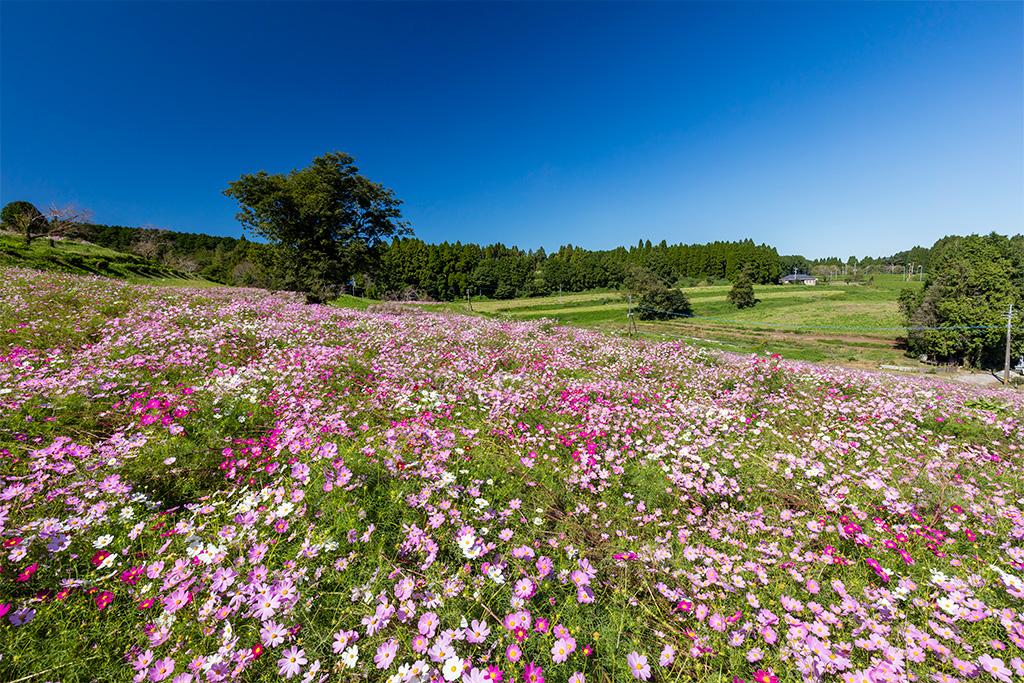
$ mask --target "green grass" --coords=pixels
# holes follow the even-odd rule
[[[346,294],[343,294],[330,302],[330,305],[342,308],[346,308],[360,310],[364,310],[373,305],[380,302],[375,300]]]
[[[26,245],[23,239],[10,233],[0,233],[0,267],[19,267],[84,275],[97,275],[127,280],[135,283],[168,286],[203,287],[219,286],[214,283],[134,255],[87,243],[68,240],[54,240],[52,244],[45,238],[36,238],[30,245]]]
[[[843,283],[821,284],[813,287],[801,285],[765,285],[754,287],[759,304],[750,309],[737,310],[728,300],[729,285],[685,288],[696,317],[664,321],[637,321],[641,335],[656,338],[679,338],[707,347],[738,352],[775,352],[792,359],[870,366],[882,363],[915,364],[899,347],[902,321],[897,304],[898,293],[905,287],[921,287],[921,282],[906,282],[898,275],[876,275],[870,284]],[[473,313],[519,320],[552,319],[564,324],[595,327],[612,331],[626,331],[628,303],[624,294],[613,291],[589,292],[511,300],[476,300],[471,303]],[[470,312],[470,303],[425,304],[426,309]]]

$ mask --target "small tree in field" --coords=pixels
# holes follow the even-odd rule
[[[752,281],[746,270],[742,270],[736,277],[728,296],[729,301],[738,309],[749,308],[755,306],[758,301],[755,296]]]
[[[0,213],[0,221],[6,228],[19,234],[24,238],[26,245],[30,245],[34,238],[47,231],[47,218],[32,204],[26,201],[15,201],[6,204]]]
[[[230,184],[224,194],[237,200],[241,209],[237,216],[242,225],[276,245],[279,257],[274,260],[283,286],[306,292],[314,302],[336,296],[351,277],[368,269],[376,256],[375,247],[390,238],[410,233],[408,225],[401,220],[400,201],[391,190],[361,175],[349,154],[334,152],[316,158],[308,167],[285,174],[269,174],[263,171],[244,175]]]

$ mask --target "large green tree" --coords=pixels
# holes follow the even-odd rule
[[[376,259],[376,248],[390,238],[411,233],[408,224],[401,219],[400,202],[393,191],[361,175],[351,156],[340,152],[333,152],[315,158],[310,166],[284,174],[269,174],[264,171],[245,175],[230,183],[224,194],[237,200],[241,209],[237,216],[244,227],[278,247],[275,266],[283,286],[306,292],[315,300],[323,300],[336,295],[350,278],[371,269]]]
[[[1019,312],[1024,302],[1024,236],[1009,238],[994,233],[986,236],[949,237],[939,240],[931,250],[929,274],[922,290],[905,290],[900,297],[900,305],[908,323],[908,349],[915,354],[926,354],[935,359],[980,367],[1000,367],[1005,347],[1006,313],[1011,301]],[[1018,335],[1013,345],[1015,357],[1024,352],[1024,335]],[[1020,329],[1023,316],[1015,315],[1015,326]]]
[[[46,232],[48,220],[32,203],[18,200],[7,203],[0,212],[0,222],[4,227],[21,235],[25,240],[26,244],[30,244],[34,237]]]

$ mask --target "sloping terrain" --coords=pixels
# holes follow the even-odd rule
[[[112,280],[8,269],[0,309],[0,574],[0,680],[256,680],[533,681],[800,681],[1011,680],[1024,674],[1024,401],[1016,394],[783,361],[777,357],[716,354],[678,343],[629,340],[540,321],[510,321],[401,309],[387,313],[304,305],[295,296],[240,289],[155,288]]]

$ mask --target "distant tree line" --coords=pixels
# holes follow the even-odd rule
[[[630,248],[622,247],[610,250],[589,250],[568,244],[549,254],[542,249],[528,251],[500,244],[484,246],[449,242],[430,244],[415,238],[402,238],[380,246],[379,268],[360,279],[368,293],[375,296],[402,294],[445,300],[480,295],[500,299],[628,286],[638,269],[664,286],[688,285],[700,281],[723,281],[733,279],[745,268],[756,283],[774,283],[780,275],[779,256],[774,248],[756,244],[751,240],[694,245],[641,242]]]

